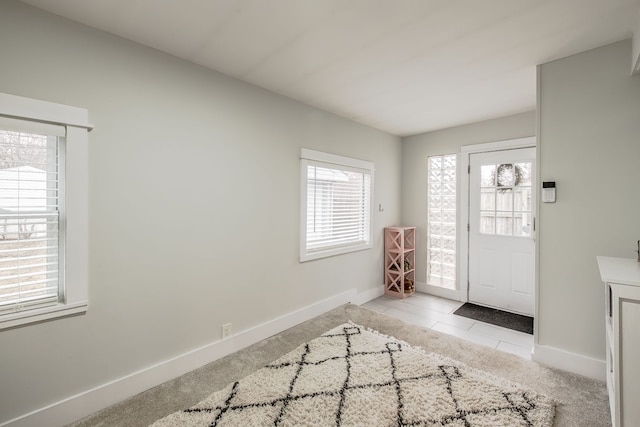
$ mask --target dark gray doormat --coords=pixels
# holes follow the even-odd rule
[[[533,318],[528,316],[510,313],[492,308],[485,307],[470,303],[466,303],[453,313],[454,314],[472,319],[533,335]]]

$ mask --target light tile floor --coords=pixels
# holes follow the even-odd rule
[[[477,344],[483,345],[506,352],[515,354],[526,359],[531,359],[531,351],[533,347],[533,336],[528,334],[477,321],[453,314],[453,312],[464,303],[417,292],[413,295],[405,299],[399,299],[386,296],[382,296],[362,305],[365,308],[397,318],[406,322],[422,326],[458,337]]]

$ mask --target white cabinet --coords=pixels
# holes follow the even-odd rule
[[[597,257],[601,280],[605,283],[605,305],[607,383],[612,417],[612,423],[614,427],[628,427],[637,426],[640,419],[640,264],[635,259],[602,257]]]

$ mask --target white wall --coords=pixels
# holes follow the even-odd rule
[[[539,161],[541,169],[540,180],[557,182],[557,203],[540,205],[538,242],[540,251],[539,260],[538,339],[540,345],[602,361],[605,357],[604,316],[604,288],[600,281],[596,260],[597,255],[633,258],[640,230],[640,76],[630,77],[631,41],[626,40],[540,66],[539,91],[540,100]]]
[[[636,18],[636,23],[633,31],[632,44],[632,59],[631,63],[632,67],[632,72],[640,75],[640,10],[639,8]]]
[[[534,111],[511,116],[450,128],[409,137],[403,139],[402,164],[402,220],[405,225],[415,225],[417,233],[416,258],[416,281],[424,284],[426,280],[427,205],[427,156],[460,153],[462,146],[527,137],[535,135],[536,116]]]
[[[362,293],[382,288],[382,228],[400,222],[401,139],[310,107],[122,39],[65,20],[13,1],[0,2],[0,92],[40,99],[87,108],[96,129],[89,136],[90,206],[90,304],[88,314],[0,332],[0,423],[220,339],[222,323],[232,322],[234,332],[245,330],[352,288]],[[374,249],[301,264],[298,260],[299,212],[299,151],[303,147],[376,162],[374,204],[383,203],[384,212],[374,211]]]

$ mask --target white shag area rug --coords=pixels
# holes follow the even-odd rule
[[[457,427],[540,426],[551,427],[556,406],[552,399],[439,355],[427,353],[404,342],[351,323],[338,326],[243,379],[227,386],[189,409],[174,413],[154,423],[153,427],[178,426],[451,426]]]

